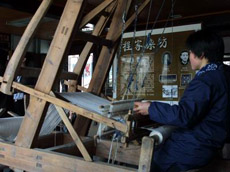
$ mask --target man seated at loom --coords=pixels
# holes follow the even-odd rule
[[[199,168],[207,164],[213,157],[218,149],[221,149],[227,137],[229,123],[229,110],[230,104],[229,102],[230,68],[222,64],[224,52],[224,44],[222,38],[210,31],[202,30],[191,34],[187,40],[187,45],[190,52],[190,63],[193,70],[199,70],[194,78],[187,87],[178,105],[170,105],[165,103],[155,102],[135,102],[135,106],[134,111],[142,115],[149,115],[151,120],[155,121],[162,124],[177,126],[178,128],[171,135],[164,144],[159,147],[154,153],[154,160],[153,171],[166,172],[172,171],[176,172]]]

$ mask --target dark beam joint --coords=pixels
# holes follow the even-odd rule
[[[81,39],[85,41],[91,42],[98,45],[106,46],[110,48],[113,46],[113,42],[111,40],[107,40],[107,39],[92,35],[79,31],[76,33],[78,39]]]
[[[101,14],[106,17],[107,17],[111,14],[109,12],[103,11]]]

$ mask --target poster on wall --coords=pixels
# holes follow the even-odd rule
[[[200,24],[195,25],[177,26],[177,27],[161,29],[156,29],[154,32],[150,31],[143,31],[137,32],[135,38],[133,37],[133,33],[125,33],[123,37],[123,41],[121,45],[121,53],[118,58],[117,71],[116,95],[115,99],[121,99],[142,98],[148,100],[166,100],[170,99],[175,101],[179,100],[185,89],[196,73],[191,69],[189,61],[189,52],[186,48],[185,43],[188,36],[196,30],[202,29]],[[151,36],[145,33],[152,32]]]
[[[163,85],[162,88],[162,97],[165,98],[178,98],[178,85]]]
[[[119,67],[121,72],[118,79],[119,80],[119,84],[120,96],[131,96],[131,97],[138,92],[138,96],[145,96],[147,92],[148,95],[154,96],[154,88],[152,87],[152,83],[154,80],[154,65],[150,63],[151,56],[147,54],[143,56],[136,56],[131,58],[130,56],[125,56],[121,57],[120,62],[121,60],[120,65]]]

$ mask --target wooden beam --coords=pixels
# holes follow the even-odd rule
[[[151,166],[153,159],[154,142],[154,139],[149,137],[143,137],[142,141],[141,152],[139,165],[138,172],[150,172],[151,170]]]
[[[61,18],[56,31],[45,60],[42,69],[35,87],[36,90],[40,90],[44,93],[49,93],[52,87],[57,75],[58,70],[69,42],[73,30],[76,25],[76,23],[83,1],[84,0],[68,0],[65,7]],[[15,143],[16,145],[26,147],[31,147],[35,137],[37,136],[40,130],[45,114],[44,110],[47,104],[45,100],[39,99],[31,95],[29,105],[25,113],[24,119],[18,133],[17,139]]]
[[[73,139],[73,140],[83,156],[86,161],[92,161],[92,159],[89,154],[84,145],[82,142],[81,138],[78,135],[73,128],[73,127],[63,109],[60,107],[56,105],[55,106],[55,107],[61,118],[68,130],[70,134]],[[52,91],[50,94],[55,97],[54,93]]]
[[[52,103],[53,104],[62,107],[71,111],[75,112],[75,113],[90,119],[104,124],[112,128],[114,128],[126,134],[128,133],[128,130],[129,126],[127,126],[127,125],[109,118],[103,116],[89,111],[77,106],[70,103],[57,98],[49,95],[45,93],[43,93],[32,88],[28,87],[14,81],[12,87],[16,89],[26,93],[30,95],[35,99],[40,101],[43,102],[43,101]],[[28,131],[25,133],[27,134],[30,132]],[[29,127],[32,128],[32,126]],[[1,78],[0,81],[2,80]]]
[[[32,18],[26,29],[21,38],[8,64],[5,72],[3,78],[3,82],[1,86],[1,92],[5,93],[6,94],[12,94],[11,90],[11,86],[14,79],[17,71],[19,67],[20,67],[25,54],[30,44],[29,44],[38,27],[38,26],[41,22],[42,19],[45,15],[52,1],[53,0],[43,0],[41,4],[35,14]]]
[[[137,12],[137,14],[135,13],[129,18],[125,24],[125,26],[124,30],[126,30],[132,23],[135,19],[136,17],[136,15],[140,14],[148,4],[150,1],[151,0],[145,0],[138,9]],[[116,35],[114,39],[114,43],[115,42],[118,40],[122,33],[122,28],[120,28],[119,31],[118,31],[115,33]]]
[[[27,171],[40,172],[53,172],[57,171],[66,172],[94,172],[99,170],[105,172],[133,172],[137,170],[133,168],[124,167],[116,165],[111,165],[106,163],[98,162],[89,162],[85,161],[81,158],[74,156],[51,152],[52,151],[38,150],[25,148],[17,146],[10,144],[0,142],[0,163],[5,165],[10,166]]]
[[[80,23],[80,28],[84,27],[87,23],[88,23],[97,15],[107,7],[113,2],[116,0],[104,0],[104,2],[103,2],[90,12],[83,18],[81,24]]]
[[[107,74],[109,70],[115,54],[117,46],[116,45],[111,49],[110,49],[107,47],[103,46],[98,60],[88,89],[89,91],[98,95],[99,95],[104,85],[104,84],[106,77]],[[122,20],[123,12],[126,11],[126,1],[120,0],[118,0],[118,4],[115,12],[113,16],[112,21],[109,28],[110,28],[106,37],[106,39],[110,40],[114,42],[114,41],[116,38],[115,36],[118,30],[119,30],[122,28],[123,24]]]
[[[84,70],[86,62],[87,62],[90,52],[93,46],[93,43],[91,42],[87,42],[85,46],[80,55],[80,57],[77,63],[74,68],[73,72],[77,74],[79,76],[81,76]],[[94,29],[92,35],[97,36],[101,34],[110,17],[111,16],[101,16]],[[70,92],[74,92],[76,91],[77,81],[70,81],[70,85],[68,91]],[[109,12],[110,14],[114,11],[116,3],[112,3],[109,7],[106,8],[106,12]]]
[[[26,67],[21,67],[20,71],[19,71],[18,75],[20,75],[24,77],[32,77],[37,78],[39,75],[41,71],[41,69],[40,68]],[[70,72],[62,71],[61,76],[60,74],[60,79],[62,79],[69,80],[67,79],[73,80],[77,79],[78,75],[72,72]]]
[[[113,150],[117,150],[116,151],[112,151],[111,157],[115,158],[114,157],[116,153],[116,159],[115,161],[121,162],[138,166],[140,158],[140,156],[141,146],[139,145],[129,144],[128,147],[124,144],[120,143],[119,142],[117,146],[116,144],[118,143],[114,142],[113,145]],[[108,159],[110,151],[111,143],[111,141],[105,140],[101,140],[99,141],[98,142],[96,148],[95,156]]]

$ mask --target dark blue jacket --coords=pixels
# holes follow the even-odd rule
[[[170,167],[175,166],[182,170],[186,170],[202,166],[208,163],[217,149],[222,147],[226,138],[226,120],[228,104],[228,95],[227,97],[228,88],[222,65],[208,64],[197,73],[195,77],[190,83],[186,89],[178,105],[171,105],[164,103],[156,102],[152,102],[149,109],[150,119],[162,124],[167,124],[177,126],[180,128],[174,132],[161,148],[155,152],[155,162],[161,167],[162,171],[167,171]]]

